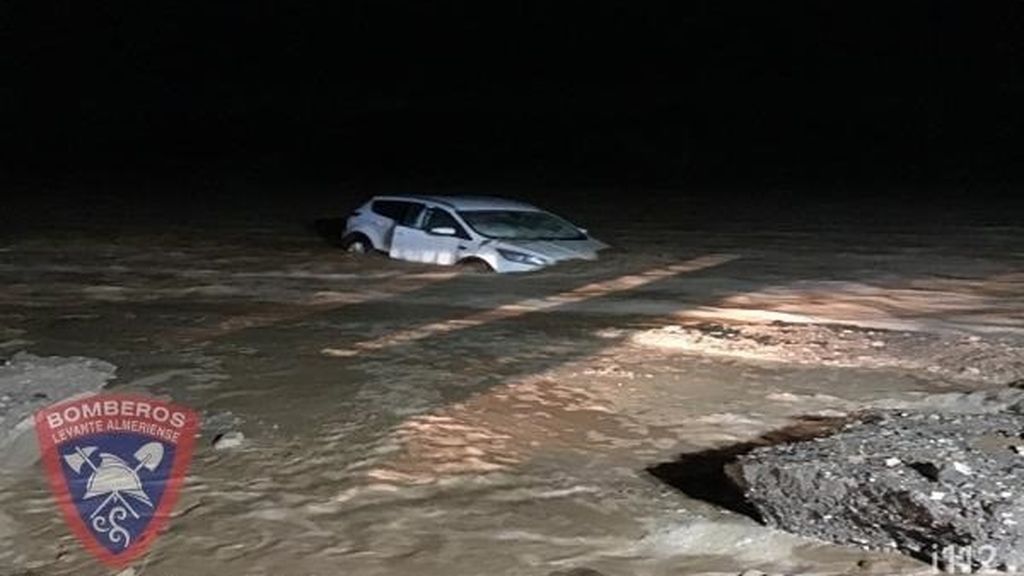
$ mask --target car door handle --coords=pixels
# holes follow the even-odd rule
[[[460,250],[464,250],[468,249],[468,246],[462,245],[461,244],[456,247]]]

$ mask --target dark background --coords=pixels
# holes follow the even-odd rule
[[[350,188],[520,186],[714,190],[726,188],[753,195],[776,189],[807,190],[807,200],[835,191],[899,191],[916,201],[937,191],[1010,192],[1024,174],[1022,107],[1024,103],[1024,2],[932,1],[877,2],[797,1],[780,2],[684,1],[663,4],[631,2],[402,2],[393,0],[314,2],[84,2],[77,1],[0,3],[3,72],[0,125],[4,141],[2,170],[9,190],[33,191],[23,183],[46,181],[68,194],[129,193],[145,184],[186,187],[200,181],[209,195],[243,193],[220,183],[240,180],[291,195],[303,183]]]

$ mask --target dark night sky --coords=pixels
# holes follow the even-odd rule
[[[668,185],[690,182],[996,182],[1020,180],[1024,158],[1022,108],[1024,101],[1024,2],[682,1],[664,5],[632,2],[405,2],[378,0],[319,2],[7,2],[0,5],[4,84],[0,90],[5,171],[10,174],[228,173],[241,172],[360,181],[406,179],[445,183],[486,180]]]

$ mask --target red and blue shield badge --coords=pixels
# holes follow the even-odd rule
[[[74,533],[92,553],[109,566],[120,568],[142,555],[153,542],[172,509],[191,458],[198,425],[198,415],[186,407],[142,396],[120,395],[97,395],[53,405],[37,412],[35,421],[42,457],[53,493]]]

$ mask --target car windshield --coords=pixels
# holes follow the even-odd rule
[[[540,211],[508,210],[472,210],[459,213],[466,223],[478,233],[489,238],[513,240],[581,240],[586,237],[580,230],[568,222],[552,214]]]

